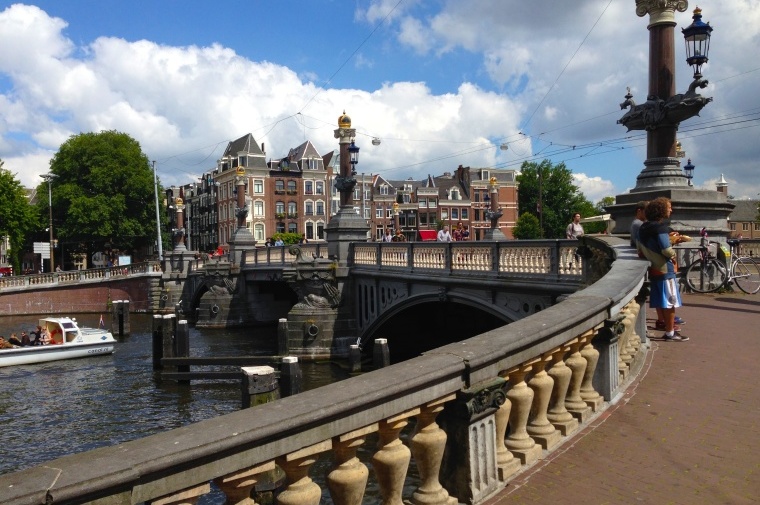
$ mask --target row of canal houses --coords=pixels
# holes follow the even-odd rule
[[[332,179],[339,173],[339,153],[335,151],[321,155],[309,140],[293,148],[284,157],[267,159],[263,143],[259,146],[250,133],[229,143],[215,169],[205,172],[197,183],[166,189],[170,227],[176,227],[176,213],[174,203],[178,197],[183,197],[186,245],[188,249],[207,252],[226,248],[237,227],[235,175],[238,167],[244,167],[247,180],[245,187],[248,212],[246,225],[260,246],[276,232],[300,233],[310,242],[324,241],[327,222],[338,211],[340,199]],[[376,174],[357,174],[353,200],[355,211],[366,219],[369,227],[368,240],[380,240],[387,228],[395,229],[394,202],[398,213],[398,224],[408,241],[420,240],[422,230],[436,230],[444,224],[454,227],[460,222],[470,230],[470,240],[480,240],[492,223],[485,218],[485,210],[490,207],[491,189],[490,180],[495,177],[498,203],[503,213],[497,225],[507,237],[511,238],[517,215],[517,184],[515,170],[486,168],[478,169],[460,166],[455,171],[422,180],[391,180]]]

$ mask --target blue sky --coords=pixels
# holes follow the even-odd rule
[[[519,1],[507,0],[448,0],[168,1],[47,1],[19,4],[0,1],[0,159],[27,186],[37,185],[57,147],[72,134],[113,128],[135,137],[151,160],[157,160],[158,174],[165,185],[191,182],[214,165],[228,141],[250,132],[265,148],[268,157],[278,158],[308,138],[323,154],[337,147],[333,135],[338,115],[346,109],[358,131],[357,143],[362,149],[358,170],[394,179],[419,178],[454,170],[457,166],[518,168],[524,160],[564,162],[573,171],[578,185],[592,202],[633,188],[646,156],[643,137],[616,124],[627,85],[639,103],[646,99],[648,43],[647,18],[636,17],[634,0]],[[715,98],[698,117],[682,123],[679,138],[696,167],[694,185],[712,189],[722,173],[728,181],[730,195],[755,198],[760,192],[760,96],[760,62],[747,56],[760,54],[760,0],[707,1],[698,3],[714,28],[710,60],[702,71],[711,84],[702,94]],[[680,29],[690,24],[694,1],[684,13],[676,13],[677,92],[686,92],[692,72],[686,63]],[[383,142],[375,148],[370,141],[375,136]]]

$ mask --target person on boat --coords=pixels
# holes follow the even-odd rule
[[[3,336],[0,336],[0,350],[5,349],[11,349],[15,347],[14,345],[6,341]]]
[[[42,330],[41,326],[37,325],[36,330],[33,330],[29,333],[34,336],[34,338],[31,345],[35,346],[42,345],[41,334],[42,336]]]
[[[25,346],[29,346],[31,345],[31,341],[29,336],[25,331],[21,331],[21,345],[25,347]]]
[[[18,347],[22,346],[22,344],[21,340],[17,337],[16,333],[12,333],[8,340],[8,343],[12,344],[14,346]]]
[[[49,333],[46,327],[42,328],[40,336],[42,343],[42,345],[49,345],[51,342],[51,338]]]

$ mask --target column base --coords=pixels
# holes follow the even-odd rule
[[[578,430],[579,426],[579,421],[574,417],[568,420],[552,422],[553,426],[558,430],[563,437],[566,437],[574,433]]]
[[[572,409],[568,408],[568,412],[581,424],[586,422],[592,415],[592,408],[587,406],[583,408],[574,408]]]
[[[507,446],[510,451],[520,461],[521,465],[528,465],[533,463],[537,461],[541,458],[543,451],[542,447],[538,444],[534,444],[532,447],[524,449],[511,449]]]
[[[539,435],[531,434],[531,438],[540,445],[543,450],[550,450],[552,449],[561,442],[562,436],[560,432],[555,429],[552,433],[548,434],[541,434]]]

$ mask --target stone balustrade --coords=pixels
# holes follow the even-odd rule
[[[317,505],[326,491],[335,504],[361,504],[370,479],[383,505],[481,503],[504,487],[522,468],[544,457],[616,398],[635,372],[645,351],[632,323],[641,313],[635,299],[642,286],[646,267],[621,240],[587,241],[593,251],[587,256],[608,259],[599,280],[538,314],[468,339],[429,351],[418,357],[307,392],[134,441],[68,456],[13,474],[0,476],[0,502],[9,505],[58,503],[191,504],[210,492],[213,481],[230,504],[254,504],[250,492],[260,476],[278,465],[288,477],[276,503],[286,505]],[[476,250],[469,246],[461,263],[477,268],[501,255],[502,247]],[[456,269],[448,253],[459,248],[419,248],[426,265],[445,263]],[[537,246],[529,253],[537,259],[522,263],[526,270],[541,268],[543,255],[561,258],[561,243],[548,253]],[[319,459],[330,459],[332,468],[325,481],[312,470]],[[355,260],[369,261],[373,251],[356,251]],[[401,247],[410,262],[417,248]],[[418,480],[408,477],[411,464],[416,465]],[[504,262],[515,266],[516,259]]]
[[[122,277],[124,278],[137,275],[155,274],[160,275],[162,271],[160,263],[156,261],[150,261],[123,266],[89,269],[16,276],[0,277],[0,291],[7,291],[22,290],[32,288],[52,287],[76,284],[98,282]]]

